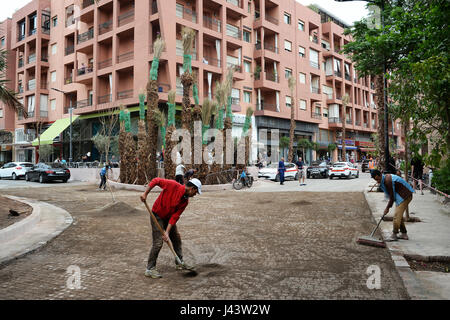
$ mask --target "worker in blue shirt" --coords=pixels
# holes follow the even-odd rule
[[[108,170],[110,170],[112,174],[112,170],[111,165],[109,162],[104,165],[105,166],[101,169],[100,174],[101,182],[99,186],[100,191],[101,190],[103,186],[103,190],[106,190],[106,185]]]
[[[279,162],[278,168],[278,172],[280,181],[280,185],[284,185],[284,177],[285,171],[284,158],[283,156]]]

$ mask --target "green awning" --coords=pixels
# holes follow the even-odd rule
[[[70,117],[65,118],[61,119],[55,121],[49,128],[40,135],[40,144],[43,145],[48,145],[53,144],[53,139],[63,132],[70,124]],[[39,144],[37,137],[32,143],[33,146],[38,146]],[[73,115],[72,118],[72,122],[74,122],[79,116],[77,115]]]

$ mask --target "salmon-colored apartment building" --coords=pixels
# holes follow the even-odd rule
[[[14,14],[12,18],[2,23],[0,38],[5,37],[14,56],[13,74],[8,74],[30,117],[26,119],[1,107],[0,129],[14,130],[14,140],[11,157],[18,161],[37,161],[32,141],[35,137],[36,124],[43,124],[42,132],[58,120],[69,117],[69,107],[73,106],[73,154],[75,160],[88,152],[92,153],[91,160],[95,160],[98,154],[90,139],[98,130],[98,118],[101,112],[123,104],[132,110],[132,126],[136,133],[138,96],[146,87],[153,55],[152,44],[159,35],[166,41],[166,48],[161,56],[158,79],[161,108],[166,108],[168,90],[177,90],[177,104],[181,105],[182,86],[180,80],[183,65],[181,31],[184,25],[196,31],[192,67],[198,73],[199,97],[214,97],[216,82],[222,80],[229,66],[236,66],[232,95],[234,116],[233,125],[234,134],[239,136],[247,107],[251,106],[255,111],[252,123],[253,141],[259,141],[258,130],[263,129],[279,129],[281,136],[289,134],[291,107],[295,105],[296,139],[303,137],[319,143],[322,149],[317,152],[309,152],[304,156],[308,162],[317,157],[327,156],[328,143],[340,144],[342,124],[346,120],[348,153],[356,160],[374,147],[370,135],[376,132],[378,114],[374,101],[374,88],[371,78],[358,78],[351,61],[338,51],[351,39],[343,35],[344,24],[323,9],[314,11],[293,0],[101,0],[97,3],[93,0],[34,0]],[[62,155],[68,159],[68,129],[53,140],[55,156]],[[396,123],[390,128],[396,143],[401,145],[400,126]],[[288,79],[292,74],[296,79],[296,89],[292,97],[288,85]],[[350,102],[345,111],[342,107],[342,96],[349,94]],[[331,156],[336,160],[340,153],[336,150]]]

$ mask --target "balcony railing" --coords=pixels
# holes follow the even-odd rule
[[[176,55],[179,56],[184,56],[184,53],[183,48],[177,47],[176,48]],[[197,53],[197,52],[194,48],[191,53],[192,53],[192,59],[194,60],[198,60]],[[152,51],[151,53],[153,53]]]
[[[112,20],[105,22],[99,25],[99,32],[98,30],[99,35],[101,35],[108,32],[112,30],[112,24],[113,24]]]
[[[77,70],[77,75],[80,76],[94,72],[93,71],[93,67],[91,66],[85,66]]]
[[[280,24],[279,23],[279,20],[271,16],[266,14],[265,16],[265,20],[266,20],[276,25]]]
[[[277,106],[274,104],[267,103],[263,102],[261,104],[257,102],[256,105],[258,109],[263,110],[267,110],[265,109],[270,110],[268,109],[273,110],[277,110]]]
[[[35,114],[35,112],[33,111],[28,111],[27,114],[28,114],[28,118],[34,118]]]
[[[48,56],[46,55],[42,55],[41,57],[41,61],[44,62],[48,62]]]
[[[311,87],[311,92],[313,93],[320,94],[320,88],[316,87]]]
[[[338,77],[342,77],[342,75],[341,71],[334,71],[334,75]]]
[[[259,42],[255,44],[255,50],[261,50],[262,48],[262,44]]]
[[[241,1],[239,0],[227,0],[227,3],[229,3],[241,8]]]
[[[232,67],[234,68],[235,72],[242,72],[242,67],[239,65],[232,63],[228,62],[230,63],[227,63],[227,67],[231,68]]]
[[[23,58],[20,58],[18,61],[18,68],[22,68],[24,66],[24,62]]]
[[[368,128],[368,123],[364,123],[363,126],[364,128]]]
[[[133,89],[129,90],[127,90],[118,92],[117,95],[117,100],[119,100],[131,98],[133,97]]]
[[[341,49],[340,47],[335,47],[334,50],[336,53],[340,53]]]
[[[203,16],[203,26],[209,29],[214,31],[221,32],[221,28],[222,22],[219,20],[207,16]]]
[[[31,36],[36,34],[37,30],[38,29],[32,29],[31,31],[30,29],[28,35]]]
[[[151,10],[152,8],[151,13],[154,14],[158,13],[158,9],[157,2],[156,0],[153,0],[151,8]]]
[[[227,24],[226,29],[226,35],[240,40],[242,39],[242,32],[240,28],[230,24]]]
[[[41,81],[40,84],[40,88],[44,90],[47,90],[48,88],[48,83],[44,81]]]
[[[100,104],[112,102],[112,95],[110,94],[106,94],[108,95],[100,96],[98,98],[98,104]]]
[[[23,93],[24,89],[22,85],[19,85],[18,90],[19,95],[21,93]]]
[[[46,27],[42,27],[42,33],[49,35],[50,35],[50,28]]]
[[[320,69],[320,67],[318,63],[313,61],[310,61],[310,65],[314,68]]]
[[[341,118],[337,117],[329,117],[328,120],[329,123],[341,123]]]
[[[65,49],[65,55],[69,55],[74,53],[74,47],[75,49],[74,45],[69,45],[71,46],[67,46]]]
[[[353,123],[352,119],[346,119],[346,124],[348,124],[352,125]]]
[[[264,43],[264,49],[278,54],[279,53],[279,49],[273,45],[266,43]]]
[[[177,7],[176,12],[176,16],[183,19],[190,21],[194,23],[197,23],[197,14],[196,12],[184,7],[182,9],[179,7]]]
[[[74,17],[75,16],[71,16],[67,18],[66,21],[66,27],[68,27],[74,24],[75,24],[76,20]]]
[[[320,120],[322,119],[322,117],[321,113],[312,113],[312,118]]]
[[[104,69],[104,68],[112,66],[112,59],[109,59],[102,61],[98,63],[98,69],[101,70],[99,69]]]
[[[355,122],[355,126],[361,126],[361,121],[360,120],[356,120]]]
[[[120,63],[131,60],[134,58],[134,52],[127,52],[129,53],[125,53],[117,56],[117,63]]]
[[[234,97],[232,97],[231,100],[232,105],[239,105],[240,103],[240,98]]]
[[[28,64],[33,63],[36,61],[36,54],[32,54],[28,56]]]
[[[349,81],[351,81],[351,76],[349,74],[345,74],[345,79]]]
[[[94,36],[94,29],[90,29],[90,30],[79,35],[78,34],[77,41],[78,39],[78,44],[80,44],[93,38]]]
[[[271,81],[278,83],[279,83],[280,78],[279,78],[278,74],[272,73],[267,73],[266,71],[265,75],[265,79]]]
[[[131,22],[132,21],[134,20],[134,9],[123,14],[118,17],[118,25],[119,27]]]
[[[215,66],[217,67],[221,67],[221,61],[218,59],[206,56],[204,56],[203,61],[204,64],[209,65]]]
[[[83,0],[83,5],[82,7],[83,9],[88,7],[94,4],[95,1],[93,0]]]
[[[87,98],[89,99],[81,100],[76,102],[76,108],[79,109],[77,108],[82,108],[90,106],[92,106],[92,98]]]
[[[46,110],[40,110],[39,115],[40,113],[40,117],[44,118],[48,118],[48,111]]]
[[[169,84],[161,83],[157,83],[158,87],[158,92],[164,92],[166,93],[170,91],[171,87],[171,85]]]
[[[73,78],[71,75],[70,77],[66,77],[64,81],[64,82],[66,85],[69,84],[73,83]]]
[[[25,39],[25,34],[19,34],[18,38],[18,42],[19,42]]]
[[[318,44],[318,37],[314,35],[315,36],[310,36],[310,41],[314,43]]]

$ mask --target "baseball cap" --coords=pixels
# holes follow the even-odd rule
[[[195,178],[192,179],[188,181],[195,185],[197,189],[199,194],[203,193],[201,191],[201,189],[202,185],[199,179]]]

